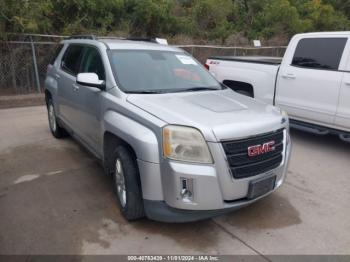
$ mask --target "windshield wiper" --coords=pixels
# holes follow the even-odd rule
[[[137,91],[126,91],[126,93],[135,94],[159,94],[164,93],[163,91],[159,90],[141,90]]]
[[[169,89],[151,90],[138,90],[126,91],[126,93],[135,94],[161,94],[168,93],[185,92],[196,91],[215,90],[221,90],[220,88],[210,87],[191,87],[193,88],[179,89]]]
[[[181,89],[176,92],[183,92],[198,91],[213,90],[220,90],[219,88],[209,87],[193,87],[191,88]]]

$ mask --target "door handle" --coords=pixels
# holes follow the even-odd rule
[[[287,79],[294,79],[297,77],[293,74],[289,73],[285,74],[284,75],[283,73],[282,78]]]
[[[54,75],[57,80],[60,78],[60,75],[56,73],[55,75]]]
[[[73,91],[78,91],[79,90],[79,86],[75,84],[71,85],[73,86]]]
[[[349,87],[350,87],[350,82],[345,82],[345,85]]]

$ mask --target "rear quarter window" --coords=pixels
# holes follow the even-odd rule
[[[50,62],[48,62],[52,65],[53,65],[58,56],[62,49],[64,45],[63,44],[59,44],[56,48],[50,59]]]
[[[300,40],[298,44],[293,58],[292,65],[295,66],[313,69],[328,70],[338,70],[341,59],[347,40],[347,38],[306,38]]]

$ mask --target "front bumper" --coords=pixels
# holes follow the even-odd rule
[[[212,210],[186,210],[173,208],[169,206],[163,201],[158,201],[144,200],[144,207],[147,218],[157,221],[165,222],[170,223],[183,223],[196,221],[206,219],[225,214],[245,206],[250,203],[240,203],[233,207],[224,209]]]
[[[286,146],[283,154],[283,160],[280,166],[273,170],[252,177],[240,179],[234,179],[229,170],[225,155],[221,143],[208,143],[209,147],[214,159],[214,165],[202,165],[171,161],[165,161],[159,165],[152,164],[152,168],[144,168],[149,164],[139,163],[140,168],[145,210],[146,214],[150,219],[167,222],[186,222],[204,219],[230,212],[248,205],[269,194],[278,188],[282,184],[285,179],[287,172],[291,149],[291,143],[284,141]],[[264,178],[275,174],[276,178],[274,189],[264,195],[254,199],[247,199],[248,190],[250,182],[254,180]],[[193,198],[189,201],[185,201],[181,195],[181,178],[193,179]],[[155,177],[153,183],[149,178]]]
[[[273,192],[274,190],[268,193],[253,200],[239,200],[234,202],[230,204],[230,206],[225,208],[212,210],[188,210],[175,208],[171,207],[164,202],[166,201],[160,201],[144,200],[144,208],[147,218],[157,221],[171,223],[181,223],[192,222],[206,219],[226,214],[244,207],[251,204]]]

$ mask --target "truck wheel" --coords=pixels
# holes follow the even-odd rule
[[[136,160],[132,153],[126,147],[122,146],[118,146],[114,152],[112,172],[113,176],[113,185],[114,191],[117,197],[120,209],[124,217],[128,220],[135,220],[144,217],[144,210],[139,172]]]
[[[56,116],[53,103],[51,98],[49,99],[48,100],[47,107],[48,113],[48,117],[50,130],[52,134],[55,138],[61,138],[67,135],[67,133],[63,128],[59,126]]]

